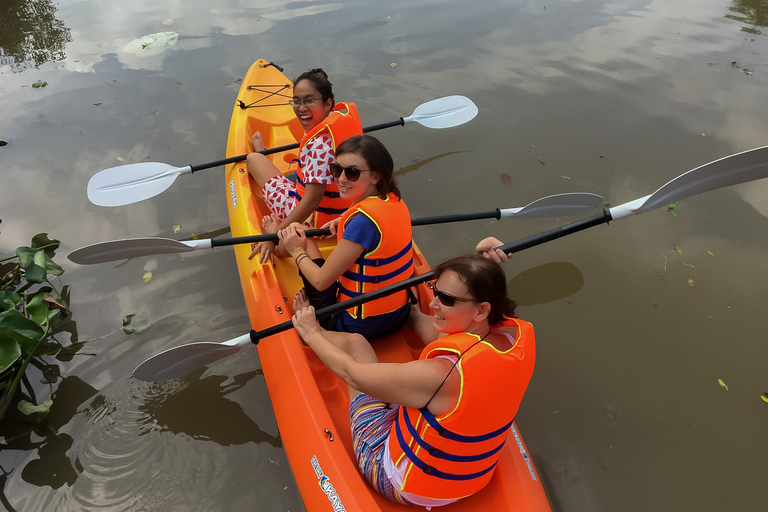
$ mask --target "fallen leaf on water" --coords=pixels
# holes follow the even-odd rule
[[[239,77],[235,79],[234,78],[234,82],[242,82],[243,78]]]
[[[500,177],[501,183],[505,186],[510,186],[512,182],[512,179],[510,175],[506,173],[502,173]]]
[[[676,206],[677,205],[673,203],[667,206],[668,210],[673,216],[677,217]]]
[[[0,147],[5,146],[8,144],[7,141],[1,140],[0,141]]]
[[[117,157],[116,159],[119,161],[123,162],[125,161],[123,157]]]
[[[174,22],[174,20],[169,18],[169,19],[164,20],[162,23],[163,25],[168,26],[172,25]]]
[[[176,84],[179,85],[183,85],[183,83],[179,81],[177,81]]]
[[[145,283],[149,282],[149,281],[152,277],[152,272],[147,272],[143,274],[143,279]]]
[[[45,87],[48,85],[47,82],[40,80],[32,84],[33,89],[34,88],[40,88]]]
[[[545,162],[540,157],[536,156],[536,159],[543,165],[545,165]]]
[[[727,384],[721,379],[718,379],[718,384],[722,387],[727,391],[729,391]]]
[[[692,287],[694,286],[694,283],[693,279],[689,279],[688,281],[688,285]]]
[[[761,397],[762,400],[768,403],[768,392],[766,393],[764,393]]]
[[[677,246],[675,246],[675,251],[679,253],[681,256],[682,254],[682,250]]]
[[[174,233],[178,233],[180,230],[180,225],[175,225],[173,228]]]
[[[178,40],[178,33],[172,32],[162,32],[146,35],[131,41],[124,46],[123,51],[127,53],[135,54],[143,56],[149,56],[158,55],[175,45]]]
[[[707,251],[709,255],[714,256],[714,253],[710,252],[712,251]]]

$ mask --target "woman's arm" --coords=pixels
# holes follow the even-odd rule
[[[290,225],[294,222],[303,223],[310,217],[317,208],[323,197],[327,185],[319,183],[306,183],[304,197],[298,202],[290,214],[280,223],[279,228],[281,229]]]
[[[300,226],[295,224],[278,232],[280,244],[290,255],[296,259],[298,268],[310,283],[318,290],[324,290],[331,286],[363,253],[364,247],[357,243],[342,238],[321,268],[308,257],[302,257],[302,253],[306,252],[307,240]]]
[[[450,360],[442,359],[418,360],[405,363],[393,363],[361,362],[329,340],[315,318],[314,308],[308,307],[297,312],[292,319],[298,333],[328,367],[351,387],[383,401],[416,408],[424,407],[439,388],[442,394],[455,394],[448,401],[448,407],[442,407],[446,410],[454,405],[458,397],[457,381],[459,372],[451,372],[453,365]],[[350,343],[369,343],[361,336],[344,333]],[[441,385],[448,374],[452,374],[441,388]],[[446,402],[446,396],[440,399]]]

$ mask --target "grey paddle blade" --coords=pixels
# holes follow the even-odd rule
[[[133,377],[140,380],[155,382],[159,382],[178,378],[211,363],[239,352],[243,348],[251,344],[250,334],[246,334],[223,343],[205,342],[192,343],[172,348],[151,357],[137,366],[133,372]]]
[[[417,122],[426,127],[434,129],[440,129],[454,127],[465,123],[473,119],[478,114],[478,108],[470,99],[464,96],[454,95],[432,100],[420,105],[414,110],[412,115],[403,119],[404,123]]]
[[[513,208],[501,210],[501,218],[512,217],[522,219],[579,215],[588,212],[598,207],[604,205],[604,198],[599,195],[588,193],[563,193],[549,196],[536,200],[521,208]]]
[[[207,239],[187,241],[179,241],[166,238],[152,237],[124,239],[95,243],[75,250],[68,254],[68,260],[81,265],[95,264],[153,255],[180,253],[212,248],[212,239]]]

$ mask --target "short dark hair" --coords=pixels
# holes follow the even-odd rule
[[[294,78],[293,85],[295,88],[301,80],[309,80],[313,86],[321,95],[324,102],[328,99],[332,99],[332,106],[335,105],[335,97],[333,91],[333,84],[329,81],[327,73],[321,68],[313,68],[315,69],[310,69]]]
[[[506,277],[503,270],[499,264],[480,255],[454,257],[439,264],[435,270],[435,280],[446,271],[452,271],[456,273],[461,281],[467,286],[470,296],[482,302],[488,302],[491,308],[488,317],[489,325],[493,327],[500,325],[504,318],[515,318],[516,303],[507,296]]]
[[[336,149],[335,153],[336,157],[346,153],[353,153],[363,158],[371,169],[379,174],[380,178],[376,185],[379,196],[385,196],[390,193],[394,193],[400,200],[401,195],[396,178],[394,176],[394,163],[392,157],[384,145],[376,138],[370,135],[365,134],[352,137],[342,142]]]

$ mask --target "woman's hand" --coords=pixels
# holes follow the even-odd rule
[[[304,230],[307,227],[298,223],[294,223],[287,227],[278,231],[278,236],[281,246],[293,257],[294,257],[301,253],[306,251],[307,243],[307,239]]]
[[[299,336],[306,341],[309,336],[310,338],[313,334],[321,332],[321,327],[315,316],[315,310],[313,306],[308,306],[297,311],[292,318],[292,322]]]
[[[248,258],[248,259],[252,259],[256,254],[260,254],[259,261],[260,264],[264,264],[268,261],[274,265],[274,254],[276,246],[275,242],[268,241],[263,242],[255,243],[251,244],[252,251]]]
[[[326,223],[320,227],[324,229],[330,229],[331,234],[327,236],[323,236],[322,238],[335,238],[337,231],[337,227],[341,220],[341,216],[338,217]]]
[[[478,243],[476,247],[476,253],[482,253],[486,259],[490,259],[498,263],[503,263],[508,261],[512,257],[512,253],[505,254],[504,252],[499,249],[494,250],[494,248],[503,245],[503,242],[494,237],[487,237]]]

